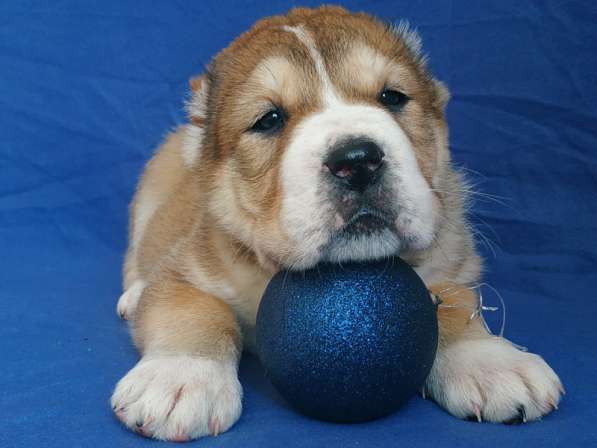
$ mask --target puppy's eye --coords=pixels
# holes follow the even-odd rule
[[[379,100],[382,104],[388,108],[393,111],[398,111],[403,108],[410,99],[407,95],[399,91],[391,89],[384,89],[379,96]]]
[[[285,118],[283,112],[279,109],[273,109],[261,117],[251,128],[252,131],[263,133],[277,132],[277,131],[281,130],[285,122]]]

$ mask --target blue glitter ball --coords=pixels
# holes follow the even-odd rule
[[[374,262],[336,264],[322,263],[306,271],[282,271],[273,277],[263,296],[257,316],[257,344],[261,361],[273,385],[290,404],[306,415],[325,420],[340,422],[367,421],[387,415],[395,411],[421,388],[432,366],[436,354],[438,335],[436,307],[422,281],[410,266],[398,257]]]

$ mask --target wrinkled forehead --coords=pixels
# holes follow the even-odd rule
[[[290,109],[316,109],[332,101],[338,100],[350,102],[367,101],[376,96],[384,87],[398,89],[411,96],[422,90],[415,66],[406,51],[400,46],[397,37],[388,31],[366,32],[339,26],[318,30],[305,24],[282,24],[261,33],[246,42],[242,50],[248,56],[240,56],[238,60],[250,58],[253,63],[246,67],[239,107],[250,106],[265,109],[273,104]]]

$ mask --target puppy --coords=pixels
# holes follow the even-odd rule
[[[498,422],[534,420],[556,408],[563,390],[557,375],[539,356],[519,351],[504,339],[488,334],[480,318],[469,318],[478,301],[469,287],[479,282],[481,263],[464,212],[463,180],[451,165],[444,109],[449,98],[448,89],[428,72],[418,36],[406,26],[391,27],[365,14],[353,14],[337,6],[314,9],[293,9],[288,15],[263,19],[215,57],[206,74],[191,81],[192,98],[188,106],[190,123],[171,133],[145,169],[130,210],[130,242],[124,269],[124,293],[118,302],[118,313],[130,322],[134,341],[142,359],[117,385],[111,400],[115,413],[126,426],[146,436],[167,440],[183,441],[229,430],[241,413],[242,390],[236,374],[241,350],[253,348],[256,312],[267,281],[281,268],[302,269],[323,261],[366,260],[398,254],[415,268],[432,292],[454,307],[439,308],[440,341],[437,357],[423,391],[456,417]]]

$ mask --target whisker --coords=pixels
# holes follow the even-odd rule
[[[476,237],[480,238],[480,242],[484,244],[491,252],[494,258],[497,256],[496,251],[494,247],[494,243],[485,235],[480,231],[473,228],[470,229],[474,237]]]

